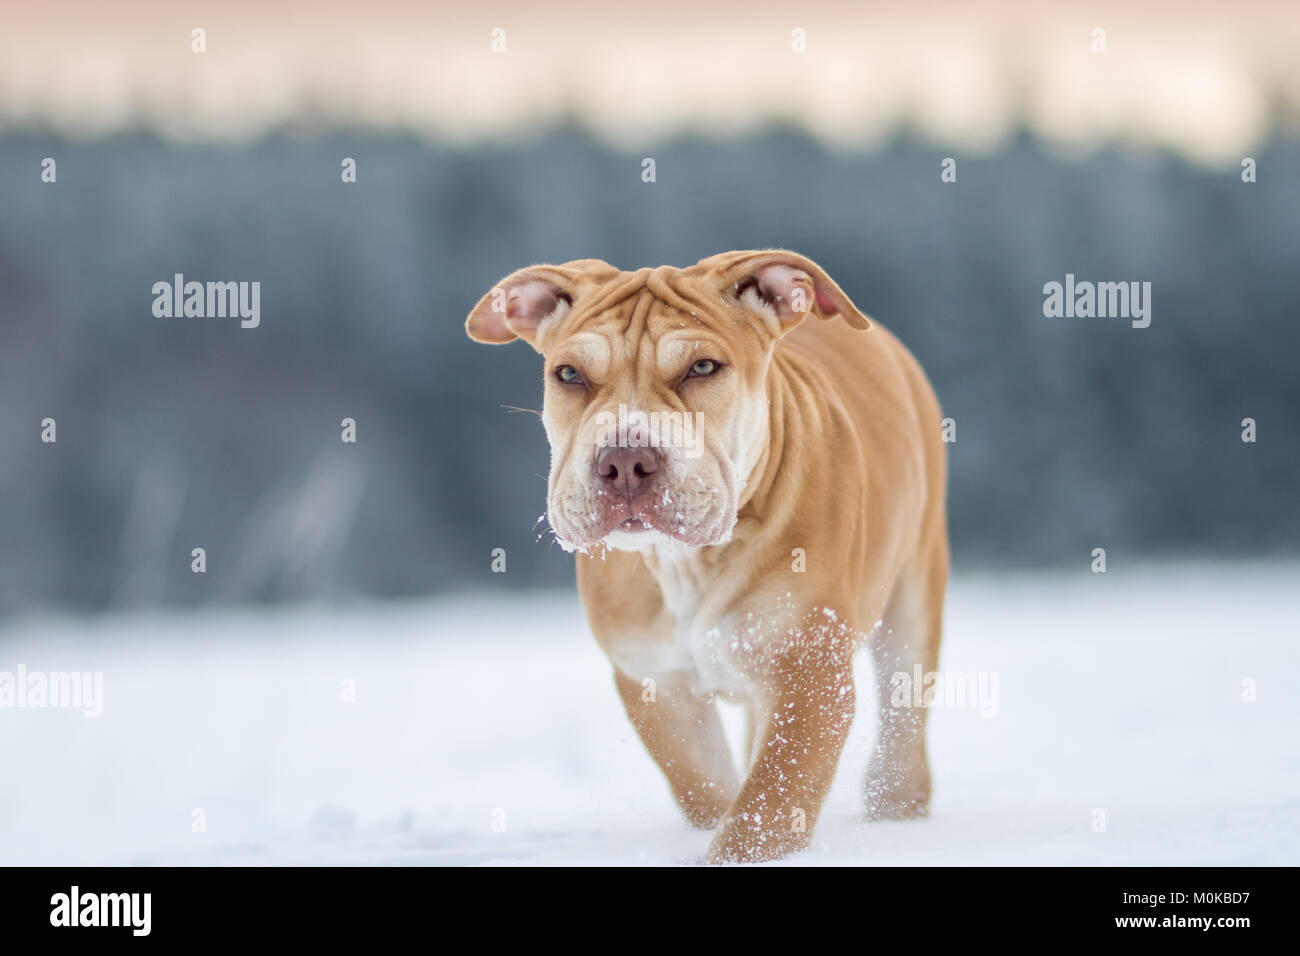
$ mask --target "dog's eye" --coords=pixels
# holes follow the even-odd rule
[[[695,362],[691,367],[687,376],[688,378],[709,376],[715,374],[721,366],[718,362],[709,359],[705,359]]]
[[[573,366],[567,365],[561,365],[556,368],[555,373],[557,379],[563,383],[568,384],[585,384],[581,375]]]

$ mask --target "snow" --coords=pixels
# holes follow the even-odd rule
[[[572,593],[512,596],[484,593],[454,599],[318,608],[120,614],[89,619],[48,615],[9,622],[0,629],[0,671],[103,671],[103,716],[94,720],[73,709],[0,708],[6,784],[0,792],[0,864],[692,864],[702,859],[710,835],[687,827],[621,711],[609,672]],[[942,670],[996,674],[996,717],[975,707],[935,709],[931,715],[932,815],[918,822],[860,823],[858,792],[874,732],[870,693],[859,693],[860,714],[811,848],[785,865],[1128,864],[1295,864],[1300,862],[1300,697],[1290,685],[1299,665],[1300,571],[1295,565],[1142,566],[1124,571],[956,577],[950,595]],[[1243,702],[1243,680],[1255,680],[1257,701]],[[739,735],[739,712],[727,708],[728,730]],[[859,678],[865,688],[870,662],[861,655]],[[1095,810],[1105,813],[1105,832],[1094,831]]]

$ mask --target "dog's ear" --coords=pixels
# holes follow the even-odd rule
[[[619,274],[618,270],[601,260],[577,260],[559,265],[542,264],[519,270],[504,278],[483,296],[469,314],[465,326],[470,339],[487,344],[505,344],[519,337],[540,351],[540,342],[546,332],[564,317],[577,301],[593,289]]]
[[[810,314],[823,319],[831,319],[838,315],[855,329],[868,330],[872,323],[819,265],[806,257],[783,249],[727,253],[701,261],[700,266],[710,265],[720,273],[727,291],[752,313],[773,326],[773,331],[779,335],[789,331]]]

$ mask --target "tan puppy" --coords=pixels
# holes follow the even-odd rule
[[[905,817],[926,814],[931,787],[924,742],[925,709],[891,704],[891,676],[936,671],[948,562],[945,510],[945,458],[939,406],[918,363],[889,332],[868,320],[819,266],[784,250],[717,254],[683,270],[671,267],[624,272],[596,259],[536,266],[510,274],[477,304],[466,323],[470,338],[493,344],[523,338],[546,359],[543,421],[553,454],[548,489],[548,521],[561,544],[578,551],[578,584],[591,627],[609,659],[628,714],[691,823],[716,829],[708,854],[713,862],[768,860],[807,846],[854,716],[853,653],[871,638],[881,729],[863,791],[868,817]],[[737,776],[713,701],[717,695],[745,703],[749,741]]]

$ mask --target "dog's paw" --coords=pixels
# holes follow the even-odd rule
[[[734,799],[735,794],[734,789],[710,782],[705,786],[676,792],[675,797],[680,808],[688,823],[694,828],[710,830],[717,826],[726,814]]]
[[[905,797],[901,798],[885,797],[869,798],[865,801],[863,819],[869,822],[887,820],[906,820],[927,816],[929,812],[929,804],[928,797]]]
[[[931,790],[930,774],[927,767],[912,768],[886,765],[873,759],[864,784],[864,807],[863,816],[866,821],[914,819],[928,815]]]
[[[809,845],[809,835],[802,827],[789,829],[779,825],[765,825],[756,818],[744,815],[737,817],[730,817],[720,825],[710,845],[706,859],[709,864],[761,863],[776,860],[804,849]]]
[[[715,828],[725,813],[725,808],[720,809],[708,808],[683,808],[684,816],[691,827],[703,830],[711,830]]]

